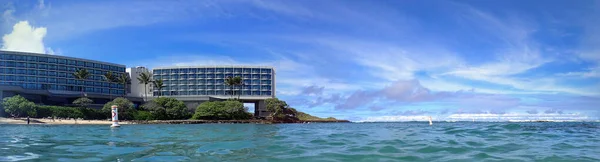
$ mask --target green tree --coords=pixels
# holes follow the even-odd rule
[[[117,80],[115,75],[111,72],[110,71],[108,72],[103,75],[103,79],[110,84],[116,82],[116,80]],[[112,99],[112,93],[110,91],[110,87],[109,90],[109,94],[111,101]]]
[[[86,69],[80,69],[76,71],[72,74],[75,78],[75,79],[80,80],[83,82],[91,76],[91,72],[90,74]],[[83,85],[79,88],[81,88],[81,94],[83,98],[84,95],[84,87]],[[85,86],[85,83],[84,84]]]
[[[152,82],[154,86],[158,91],[158,97],[160,97],[162,88],[164,88],[165,87],[163,83],[163,80],[161,79],[157,79],[159,80],[156,80]]]
[[[117,77],[117,82],[123,85],[124,90],[123,93],[123,97],[125,97],[127,93],[127,84],[130,84],[131,82],[131,80],[128,74],[127,73],[123,73]]]
[[[244,85],[243,80],[241,77],[237,76],[233,77],[227,77],[224,82],[225,85],[229,86],[231,98],[235,95],[234,90],[237,86],[238,90],[237,92],[238,98],[237,97],[238,101],[240,99],[241,91],[241,86]]]
[[[224,84],[228,86],[229,87],[229,91],[230,93],[228,94],[232,96],[229,98],[233,98],[233,86],[235,85],[234,80],[234,78],[232,77],[228,77],[224,80]]]
[[[247,112],[247,108],[245,108],[241,102],[237,101],[233,101],[229,100],[230,101],[214,101],[204,102],[198,106],[194,115],[192,119],[215,120],[234,120],[249,119],[251,118],[251,114]]]
[[[268,115],[275,119],[275,120],[285,118],[284,109],[289,108],[289,105],[284,101],[280,100],[277,98],[270,98],[265,100],[266,108],[269,113],[271,113]]]
[[[37,116],[36,115],[36,107],[35,103],[32,102],[19,95],[16,95],[16,96],[4,98],[2,101],[2,105],[4,108],[6,113],[7,113],[14,117],[22,117],[23,115],[27,115],[33,117]]]
[[[73,101],[73,104],[76,105],[81,108],[86,108],[91,104],[93,103],[93,100],[90,99],[85,97],[80,97],[82,98],[79,98]]]
[[[121,97],[117,97],[119,98],[115,98],[113,101],[106,103],[102,109],[103,112],[106,113],[110,113],[111,111],[111,106],[113,105],[117,105],[118,107],[119,117],[120,121],[122,119],[133,119],[133,114],[135,113],[134,104],[130,101],[128,99]]]
[[[164,97],[162,98],[157,98],[143,105],[144,109],[145,109],[151,112],[154,118],[159,120],[162,119],[176,120],[181,119],[189,119],[191,115],[186,106],[185,103],[174,98]]]
[[[147,85],[152,82],[151,75],[147,72],[142,72],[137,78],[139,82],[139,84],[144,84],[145,100],[146,102],[147,100]]]

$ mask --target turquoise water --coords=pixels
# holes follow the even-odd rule
[[[120,128],[112,129],[107,125],[0,125],[0,161],[165,161],[391,161],[600,161],[600,123],[465,123],[437,123],[430,127],[427,123],[351,123],[329,124],[287,124],[277,125],[243,124],[166,125],[125,125]]]

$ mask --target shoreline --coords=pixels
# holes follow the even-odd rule
[[[351,123],[347,120],[310,120],[291,122],[281,122],[265,120],[157,120],[139,121],[134,120],[130,121],[119,121],[119,124],[123,125],[136,124],[282,124],[305,123]],[[63,119],[53,119],[55,120],[44,118],[30,118],[30,125],[108,125],[112,124],[112,121],[106,120],[85,120]],[[0,124],[10,124],[27,125],[27,118],[6,118],[0,117]]]

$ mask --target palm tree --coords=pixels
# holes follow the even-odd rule
[[[126,96],[127,90],[126,92],[127,88],[127,84],[130,84],[131,82],[131,80],[128,74],[126,73],[122,73],[119,77],[118,75],[117,81],[118,83],[123,84],[124,89],[123,96],[124,97]]]
[[[81,80],[82,82],[89,78],[92,75],[85,69],[80,69],[76,71],[73,74],[73,75],[77,80]],[[84,96],[84,87],[82,84],[81,88],[81,92],[83,98]],[[84,84],[85,86],[85,83]]]
[[[234,79],[235,78],[230,76],[225,79],[224,84],[228,86],[230,90],[230,93],[232,99],[233,97],[233,89],[232,87],[236,84]]]
[[[244,85],[243,80],[241,77],[237,76],[233,78],[233,82],[234,84],[232,85],[237,86],[238,86],[238,99],[237,97],[238,101],[240,99],[241,91],[241,86],[243,86]]]
[[[110,72],[108,72],[103,75],[103,79],[109,83],[109,84],[115,82],[116,82],[116,77],[113,73],[109,71]],[[110,85],[109,88],[109,94],[111,101],[112,99],[112,93],[110,91]]]
[[[162,88],[166,87],[163,85],[163,80],[161,79],[157,79],[159,80],[156,80],[152,82],[154,85],[154,87],[158,89],[158,97],[160,97],[161,92]]]
[[[139,82],[139,84],[144,84],[145,100],[146,102],[147,100],[147,86],[151,81],[152,83],[151,75],[147,72],[142,72],[137,78]]]

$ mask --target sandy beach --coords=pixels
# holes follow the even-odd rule
[[[89,125],[100,124],[100,125],[104,124],[108,125],[112,124],[112,122],[107,120],[82,120],[64,119],[58,120],[60,119],[51,120],[53,119],[46,119],[30,118],[30,124],[85,124]],[[0,118],[0,124],[27,124],[27,119],[25,118]],[[129,124],[129,122],[119,122],[119,124]]]

